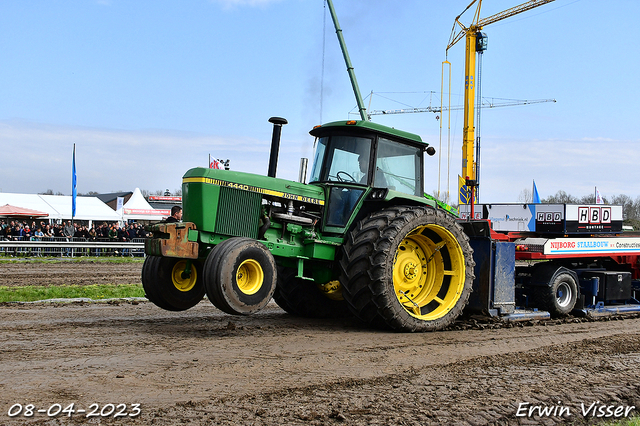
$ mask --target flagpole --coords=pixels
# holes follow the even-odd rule
[[[74,219],[76,211],[77,186],[76,165],[75,156],[76,158],[76,147],[74,142],[73,148],[73,152],[72,175],[72,228],[74,225]]]
[[[77,183],[75,155],[75,142],[73,148],[72,173],[72,210],[71,229],[72,235],[69,236],[69,241],[73,241],[73,238],[75,234],[75,227],[74,220],[76,209],[77,187]],[[71,258],[74,254],[73,246],[70,251]]]

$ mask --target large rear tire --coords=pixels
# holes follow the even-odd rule
[[[367,323],[400,331],[431,331],[443,329],[455,321],[467,304],[472,289],[474,262],[468,238],[453,218],[445,212],[428,207],[396,206],[375,212],[357,223],[354,229],[349,233],[341,262],[343,290],[343,296],[356,316]]]
[[[277,284],[273,299],[283,310],[292,315],[311,318],[342,318],[352,316],[347,304],[344,300],[335,300],[328,297],[322,292],[314,282],[296,278],[296,270],[288,268],[279,268]]]
[[[191,261],[190,274],[186,273],[188,259],[184,259],[153,256],[148,256],[143,266],[142,275],[143,287],[148,299],[162,309],[173,311],[181,311],[186,310],[194,306],[202,300],[205,294],[200,265],[197,261]]]
[[[254,313],[264,308],[272,297],[275,290],[277,275],[275,260],[267,248],[261,243],[253,239],[240,237],[234,237],[220,243],[208,255],[204,265],[205,284],[206,292],[210,300],[218,309],[233,315],[246,315]]]

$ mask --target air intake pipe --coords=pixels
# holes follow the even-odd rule
[[[268,121],[274,125],[272,137],[270,157],[268,171],[267,176],[275,178],[276,176],[276,172],[278,159],[281,131],[282,126],[288,123],[286,119],[279,117],[271,117]]]

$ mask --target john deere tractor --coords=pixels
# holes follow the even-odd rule
[[[331,122],[315,128],[309,133],[316,138],[316,148],[308,183],[275,178],[280,129],[286,120],[272,117],[274,125],[271,159],[267,176],[218,169],[194,168],[186,172],[182,182],[184,222],[158,224],[151,227],[153,234],[145,243],[146,257],[142,273],[142,282],[149,300],[164,309],[177,311],[189,309],[202,300],[204,295],[220,310],[233,315],[248,315],[263,309],[272,298],[285,312],[302,317],[338,317],[352,315],[373,326],[402,331],[425,331],[443,329],[459,316],[468,300],[473,279],[474,262],[468,239],[454,217],[433,199],[425,197],[423,185],[424,153],[433,154],[433,150],[418,136],[364,120]]]

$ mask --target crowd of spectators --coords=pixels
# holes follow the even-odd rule
[[[43,222],[21,220],[0,220],[0,239],[4,240],[27,241],[31,240],[40,241],[98,241],[125,242],[145,238],[147,235],[143,225],[136,223],[130,223],[121,227],[119,223],[110,223],[104,222],[98,225],[93,224],[89,226],[82,223],[67,221],[57,224],[51,224]]]

